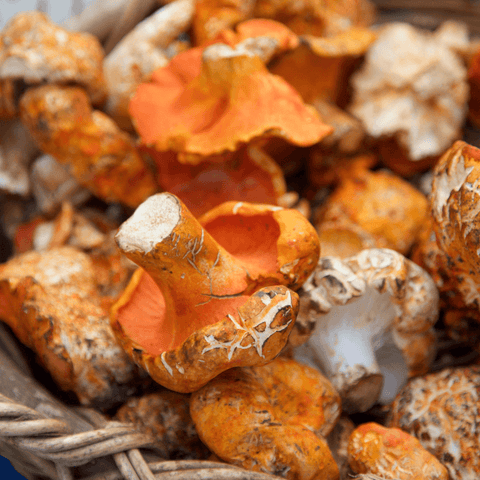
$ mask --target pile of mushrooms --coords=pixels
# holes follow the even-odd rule
[[[40,11],[22,12],[8,20],[0,35],[0,319],[52,379],[55,394],[75,405],[95,408],[113,419],[131,423],[154,440],[164,459],[214,460],[292,480],[468,480],[480,477],[478,412],[480,348],[480,130],[472,141],[473,128],[480,129],[480,49],[464,24],[449,21],[429,32],[404,23],[377,24],[375,6],[370,0],[345,0],[341,2],[250,0],[239,2],[204,0],[147,1],[134,12],[134,2],[96,2],[60,26]]]

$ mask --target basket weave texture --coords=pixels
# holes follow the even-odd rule
[[[30,375],[28,365],[11,334],[0,323],[0,455],[9,459],[16,470],[29,480],[162,480],[206,479],[213,480],[273,480],[280,477],[245,470],[222,463],[196,460],[166,461],[156,454],[153,439],[137,430],[132,424],[108,421],[99,413],[93,410],[75,408],[62,404]],[[457,20],[465,22],[469,27],[472,35],[480,35],[480,1],[468,0],[374,0],[378,10],[378,23],[397,21],[408,22],[420,27],[433,29],[446,20]],[[362,480],[372,480],[380,478],[372,475],[359,475]],[[122,29],[117,25],[116,30]]]

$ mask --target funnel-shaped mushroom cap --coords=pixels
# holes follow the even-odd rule
[[[202,157],[237,150],[239,146],[264,135],[278,136],[298,146],[309,146],[318,142],[331,132],[331,128],[323,123],[313,107],[304,104],[297,92],[280,77],[270,74],[259,57],[241,48],[235,49],[223,44],[216,44],[204,49],[193,49],[178,55],[165,67],[152,73],[152,82],[140,85],[130,104],[130,112],[137,130],[144,144],[152,146],[161,151],[172,150],[181,154],[178,159],[187,163],[198,163]]]
[[[233,366],[263,364],[274,358],[284,346],[294,322],[298,305],[297,295],[281,284],[298,288],[313,270],[319,251],[317,238],[312,226],[297,211],[262,205],[227,204],[216,213],[207,213],[202,226],[174,195],[165,193],[149,197],[120,228],[116,238],[122,252],[143,268],[138,270],[124,294],[112,310],[112,323],[123,346],[134,360],[145,368],[158,383],[180,392],[188,392],[199,388],[221,372]]]
[[[315,273],[300,291],[302,302],[301,309],[292,339],[300,342],[297,333],[305,339],[309,329],[314,328],[305,345],[297,349],[296,355],[321,369],[332,382],[342,396],[342,404],[345,411],[349,413],[368,410],[382,396],[382,401],[392,400],[396,392],[407,377],[426,373],[435,355],[435,334],[433,326],[438,317],[439,305],[438,291],[433,281],[425,271],[395,251],[386,249],[370,249],[343,260],[333,257],[322,257]],[[386,379],[392,379],[392,384],[387,384]],[[382,391],[384,381],[387,388]]]
[[[466,305],[480,307],[480,253],[478,241],[480,230],[479,203],[480,149],[458,140],[441,158],[435,168],[430,199],[433,221],[433,226],[437,239],[438,245],[446,257],[449,275],[452,278]]]

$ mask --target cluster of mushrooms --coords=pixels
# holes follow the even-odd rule
[[[293,0],[178,0],[154,5],[143,20],[113,44],[102,34],[101,21],[89,9],[60,27],[39,11],[24,12],[12,18],[0,33],[0,189],[3,262],[0,266],[0,318],[73,403],[96,408],[115,419],[132,422],[159,440],[157,448],[166,459],[213,459],[292,480],[346,480],[353,477],[388,480],[469,480],[480,477],[480,193],[480,150],[463,139],[480,124],[480,45],[461,23],[447,22],[431,32],[401,22],[376,25],[375,6],[368,0],[297,1]],[[442,342],[467,349],[466,357],[439,356]]]

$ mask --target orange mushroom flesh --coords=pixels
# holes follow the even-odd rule
[[[241,201],[276,205],[279,199],[286,191],[286,183],[281,169],[277,163],[260,148],[250,145],[233,154],[223,154],[224,161],[209,161],[210,157],[198,165],[188,165],[178,162],[176,153],[170,152],[157,152],[153,149],[147,149],[148,153],[156,163],[158,184],[165,190],[179,197],[194,215],[198,216],[226,201]]]
[[[30,88],[20,99],[20,113],[22,121],[41,149],[52,156],[60,163],[69,165],[72,174],[80,184],[86,187],[96,195],[106,201],[119,201],[131,207],[135,207],[158,189],[152,173],[137,151],[133,139],[119,128],[108,116],[97,110],[93,110],[85,91],[78,87],[63,87],[52,85]]]
[[[281,137],[298,146],[309,146],[318,142],[333,130],[324,124],[313,107],[304,104],[297,92],[280,77],[270,74],[260,58],[243,49],[235,49],[223,44],[217,44],[204,49],[191,49],[174,57],[167,66],[152,73],[152,82],[140,85],[130,103],[130,111],[136,128],[144,144],[155,147],[159,151],[175,151],[179,153],[178,159],[185,163],[198,163],[208,156],[236,150],[243,144],[266,135]]]
[[[177,359],[186,348],[197,351],[188,353],[203,362],[202,353],[224,348],[226,342],[218,339],[229,331],[242,330],[241,345],[232,345],[226,354],[230,366],[238,366],[234,351],[247,348],[248,342],[243,341],[248,323],[262,323],[261,315],[270,315],[270,324],[265,323],[263,337],[255,344],[258,364],[267,361],[264,345],[278,331],[278,348],[286,342],[296,306],[296,295],[283,287],[261,288],[270,285],[286,285],[298,288],[315,267],[319,255],[318,238],[313,228],[299,212],[275,207],[229,202],[207,213],[202,226],[175,196],[165,193],[150,197],[119,230],[116,239],[121,249],[129,258],[142,267],[135,273],[129,286],[112,310],[112,322],[120,340],[136,361],[155,364],[146,368],[157,382],[176,391],[191,391],[208,381],[207,375],[195,378],[192,369],[182,365],[183,374],[177,379],[162,372],[156,374],[157,365],[165,369],[166,358]],[[283,308],[290,320],[283,323],[276,317]],[[210,364],[212,379],[214,369]]]

